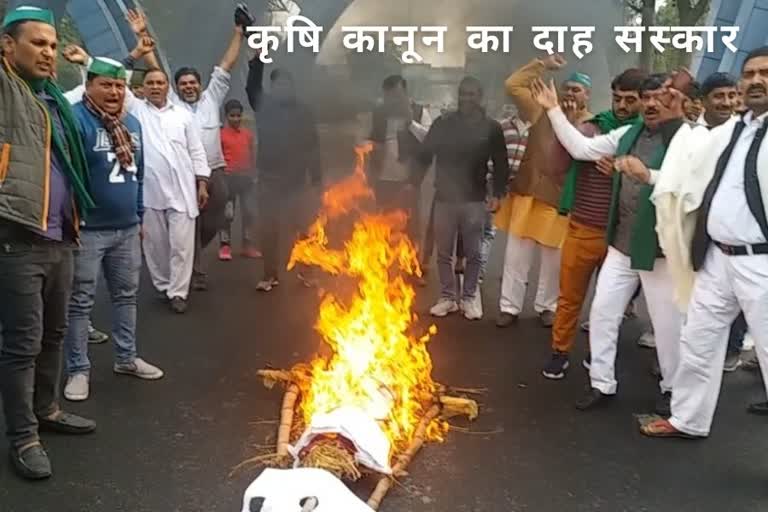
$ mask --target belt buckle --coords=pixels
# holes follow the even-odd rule
[[[724,244],[721,243],[717,245],[723,253],[727,255],[732,256],[736,254],[735,247],[734,247]]]

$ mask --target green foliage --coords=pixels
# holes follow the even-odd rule
[[[655,26],[699,26],[706,22],[711,0],[669,0],[656,14]],[[690,66],[693,55],[681,50],[670,48],[666,48],[663,53],[655,51],[653,68],[655,72],[666,73],[682,67]]]

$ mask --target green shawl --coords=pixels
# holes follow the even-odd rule
[[[638,201],[638,209],[631,234],[630,249],[631,269],[649,271],[653,270],[659,248],[656,233],[656,210],[650,199],[653,189],[653,185],[647,184],[642,186]],[[608,245],[613,243],[619,218],[619,207],[622,173],[615,172],[613,176],[612,201],[608,219],[607,238]],[[629,154],[644,129],[644,124],[642,120],[637,120],[622,138],[617,149],[616,156],[624,156]],[[656,153],[646,164],[647,168],[659,170],[666,155],[668,141],[665,140]]]
[[[567,172],[565,181],[561,195],[559,207],[559,213],[562,215],[568,215],[572,209],[575,198],[575,194],[578,174],[585,162],[573,160]],[[635,123],[640,118],[637,115],[623,121],[619,120],[612,111],[603,111],[586,122],[596,124],[600,130],[602,134],[606,134],[624,125]]]
[[[62,168],[62,172],[66,175],[71,186],[80,218],[84,217],[87,210],[94,207],[95,203],[89,193],[89,172],[84,148],[70,104],[54,81],[48,79],[44,80],[25,80],[34,93],[44,92],[53,98],[56,103],[66,140],[66,146],[55,128],[51,119],[51,113],[47,104],[43,101],[39,102],[44,106],[51,125],[52,149],[55,153]]]

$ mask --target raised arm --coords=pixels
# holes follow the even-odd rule
[[[566,65],[565,59],[559,55],[554,55],[545,59],[535,59],[530,62],[510,75],[505,84],[505,88],[507,93],[518,108],[519,116],[522,120],[531,124],[535,124],[544,112],[542,108],[533,97],[530,85],[536,80],[540,79],[547,70],[555,71]]]
[[[263,88],[264,63],[260,59],[259,55],[255,55],[249,62],[249,68],[246,85],[246,91],[249,103],[254,111],[256,112],[260,109],[262,102],[264,93]]]
[[[220,68],[227,72],[231,71],[238,59],[242,45],[243,37],[243,27],[236,25],[233,30],[233,34],[229,44],[219,64]]]
[[[629,130],[630,126],[626,126],[597,137],[588,137],[578,130],[565,115],[559,105],[557,91],[552,80],[546,85],[541,79],[537,79],[531,86],[533,98],[548,115],[555,133],[560,143],[574,160],[587,161],[597,161],[604,157],[614,156],[622,136]]]

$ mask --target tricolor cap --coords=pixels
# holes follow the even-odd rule
[[[584,73],[574,72],[565,82],[573,82],[578,83],[588,88],[592,89],[592,80],[590,76]]]
[[[126,80],[127,78],[127,72],[124,66],[119,61],[104,57],[97,57],[92,59],[92,61],[88,68],[88,73],[96,75],[110,78]]]
[[[55,27],[55,18],[53,12],[47,9],[31,6],[20,6],[7,13],[3,21],[3,29],[14,23],[24,21],[36,21],[45,23]]]

